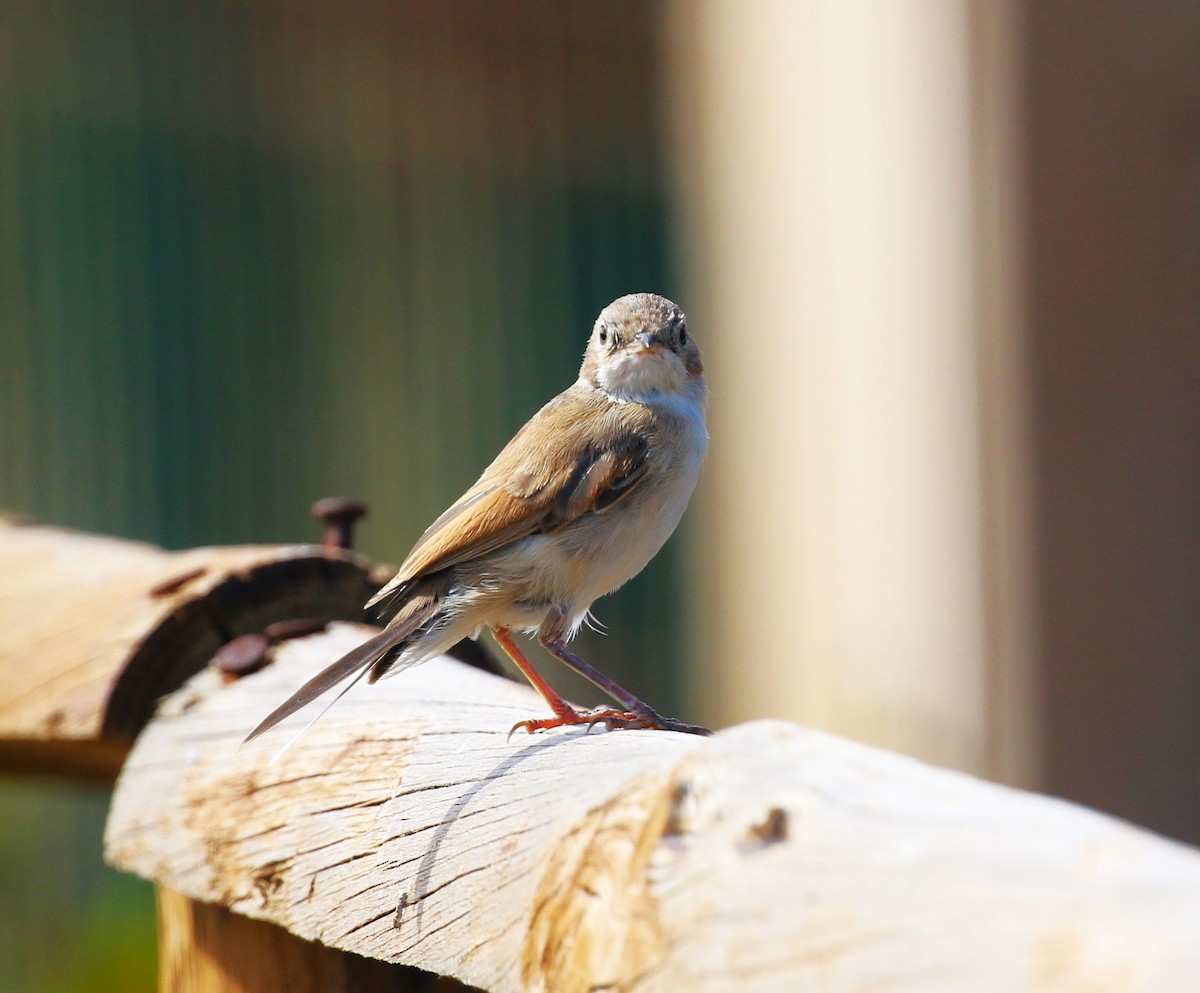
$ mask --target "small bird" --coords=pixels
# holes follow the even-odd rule
[[[444,652],[464,637],[476,637],[485,626],[550,707],[553,717],[521,721],[511,729],[532,732],[563,726],[604,724],[608,728],[655,728],[705,734],[705,729],[666,718],[572,652],[568,645],[596,599],[617,589],[643,569],[676,528],[695,486],[708,444],[705,414],[708,394],[700,354],[679,307],[660,295],[641,293],[620,297],[603,310],[594,324],[577,381],[549,402],[522,427],[470,489],[424,532],[394,577],[365,605],[391,618],[383,630],[318,674],[262,721],[245,740],[255,738],[343,680],[355,677],[342,694],[366,674],[370,683]],[[577,709],[561,698],[539,674],[514,641],[513,630],[531,634],[551,654],[611,697],[620,708]]]

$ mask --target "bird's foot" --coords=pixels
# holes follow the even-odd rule
[[[557,713],[551,718],[520,721],[509,731],[509,738],[518,730],[522,729],[530,733],[559,727],[586,725],[588,731],[598,724],[603,724],[606,730],[629,729],[650,729],[665,730],[702,735],[712,735],[708,729],[661,716],[649,708],[642,711],[624,711],[606,707],[578,710],[573,708],[569,711]]]
[[[557,713],[552,718],[524,720],[515,724],[509,733],[509,737],[518,730],[524,730],[530,733],[560,727],[585,726],[589,732],[596,724],[603,724],[608,731],[620,728],[654,728],[658,726],[651,716],[604,707],[584,710],[573,709]]]

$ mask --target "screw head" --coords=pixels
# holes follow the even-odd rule
[[[312,507],[312,516],[324,522],[353,523],[368,513],[368,507],[365,502],[351,498],[343,497],[328,497],[316,501]]]
[[[328,497],[317,501],[312,508],[312,516],[325,523],[324,543],[326,547],[348,549],[352,546],[353,524],[368,513],[368,508],[365,502],[345,497]]]
[[[235,679],[259,670],[265,664],[269,645],[267,638],[260,634],[246,634],[234,638],[221,647],[211,662],[224,676]]]

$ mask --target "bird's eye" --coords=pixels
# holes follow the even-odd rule
[[[607,344],[608,333],[606,328],[602,327],[599,332],[599,341],[602,345]]]
[[[681,345],[687,345],[688,337],[685,324],[681,322],[678,329],[678,340]]]

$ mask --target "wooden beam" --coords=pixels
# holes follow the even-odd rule
[[[343,550],[309,546],[244,546],[169,552],[150,545],[17,522],[0,516],[0,575],[7,577],[0,598],[0,770],[52,773],[113,780],[131,741],[149,719],[159,698],[203,667],[224,644],[238,635],[260,631],[279,621],[308,617],[317,622],[360,617],[362,604],[380,582],[363,559]]]
[[[1200,854],[1083,808],[994,785],[783,722],[759,722],[728,729],[709,739],[660,732],[562,733],[507,738],[512,723],[542,710],[530,690],[443,658],[350,693],[274,765],[269,758],[290,733],[287,727],[239,748],[247,730],[308,676],[371,633],[367,628],[336,624],[326,633],[284,644],[269,668],[228,685],[206,670],[169,698],[137,742],[118,783],[105,841],[110,862],[193,898],[277,925],[304,939],[389,962],[412,965],[492,991],[741,991],[795,989],[1070,991],[1086,988],[1189,992],[1200,969]]]

